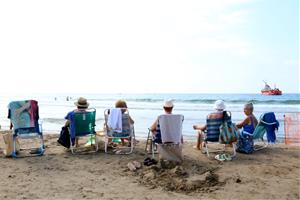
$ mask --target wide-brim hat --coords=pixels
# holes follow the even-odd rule
[[[89,107],[89,103],[86,101],[88,100],[82,97],[81,97],[79,98],[78,98],[77,102],[74,102],[74,104],[78,107],[84,108],[88,108]]]

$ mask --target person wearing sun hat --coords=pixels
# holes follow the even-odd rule
[[[161,136],[160,128],[159,125],[158,120],[157,118],[150,128],[151,131],[154,137],[154,142],[156,143],[160,143],[158,144],[162,143]],[[165,100],[163,104],[163,107],[165,114],[170,114],[171,116],[174,106],[173,101],[170,99],[166,100]]]
[[[72,119],[74,115],[74,112],[77,111],[85,111],[87,108],[88,110],[89,104],[86,98],[82,97],[79,97],[75,103],[74,101],[74,104],[77,108],[75,110],[71,111],[67,114],[65,118],[67,121],[65,123],[65,127],[69,127],[70,125],[70,121],[71,123],[70,119]],[[76,138],[75,143],[76,146],[78,146],[78,138]],[[72,133],[72,130],[71,131]]]
[[[216,100],[213,107],[214,110],[216,110],[208,115],[208,119],[223,119],[223,114],[226,108],[225,102],[222,100]],[[197,145],[193,147],[196,149],[199,150],[202,148],[202,145],[204,137],[203,133],[206,129],[207,128],[207,124],[203,125],[195,125],[193,126],[194,130],[197,130]]]

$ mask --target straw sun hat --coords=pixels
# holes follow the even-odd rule
[[[81,98],[78,98],[77,102],[73,103],[78,107],[85,108],[88,108],[89,104],[87,101],[88,100],[83,97],[79,97]]]

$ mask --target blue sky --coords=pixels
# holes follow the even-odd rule
[[[299,0],[226,0],[204,1],[94,1],[78,1],[55,0],[51,1],[0,1],[0,58],[1,74],[0,85],[9,85],[1,88],[2,92],[27,92],[61,93],[65,92],[80,93],[144,93],[148,92],[162,93],[166,92],[175,93],[258,93],[263,86],[262,80],[267,80],[271,86],[275,84],[286,93],[299,92]]]

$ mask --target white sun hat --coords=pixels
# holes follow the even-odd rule
[[[214,105],[214,109],[219,110],[225,110],[226,106],[225,107],[225,102],[222,100],[217,100]]]
[[[165,100],[164,103],[163,107],[169,108],[174,107],[173,103],[171,99],[167,99],[169,100]]]

